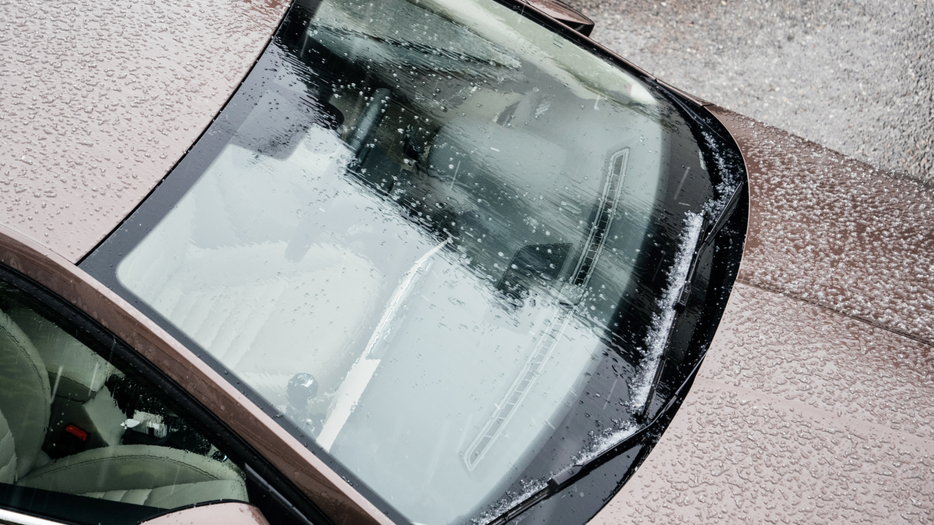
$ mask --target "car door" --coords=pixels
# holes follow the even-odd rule
[[[235,525],[269,525],[263,514],[256,507],[240,503],[219,503],[208,506],[192,507],[159,516],[142,523],[148,525],[177,525],[197,523]],[[39,517],[11,510],[0,508],[0,523],[7,525],[57,525],[64,522]]]
[[[0,522],[27,525],[58,523],[120,525],[142,523],[221,522],[245,525],[275,523],[303,525],[332,522],[321,509],[344,520],[375,523],[363,499],[308,461],[293,443],[284,442],[275,424],[222,380],[199,368],[197,358],[156,330],[128,304],[113,297],[74,266],[10,230],[0,227]],[[324,499],[324,505],[314,503],[308,495]],[[290,466],[288,477],[281,473],[283,463]]]

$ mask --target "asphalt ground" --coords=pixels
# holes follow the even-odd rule
[[[661,79],[689,93],[892,172],[934,184],[934,0],[889,1],[873,0],[664,0],[569,0],[570,4],[596,21],[593,38]]]

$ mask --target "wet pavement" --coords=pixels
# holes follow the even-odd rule
[[[861,0],[774,1],[748,0],[678,0],[635,2],[619,0],[568,0],[597,22],[593,38],[656,76],[688,92],[732,110],[793,133],[880,168],[934,183],[934,0],[917,0],[884,2]]]

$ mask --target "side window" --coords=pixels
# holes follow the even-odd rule
[[[67,321],[57,311],[21,290],[0,272],[0,507],[76,523],[135,524],[175,509],[216,502],[249,502],[255,489],[249,490],[246,472],[200,428],[196,419],[183,413],[169,395],[153,386],[146,376],[123,359],[114,340],[109,346]]]

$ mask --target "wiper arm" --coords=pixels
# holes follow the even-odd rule
[[[741,194],[744,188],[745,182],[740,182],[735,189],[730,198],[721,210],[719,215],[706,234],[699,238],[703,239],[695,250],[692,259],[691,265],[687,274],[676,305],[680,309],[686,307],[691,291],[692,282],[697,266],[702,254],[712,246],[716,237],[726,224],[731,216],[737,205]],[[701,230],[702,232],[706,229],[709,222],[709,217],[705,214],[704,219],[705,223]]]
[[[686,389],[696,375],[706,353],[705,349],[685,379],[668,401],[656,414],[654,418],[628,437],[584,463],[569,466],[551,477],[547,484],[485,525],[501,525],[515,518],[539,503],[579,481],[593,471],[646,438],[660,425],[673,406],[686,394]],[[680,308],[687,304],[692,280],[701,255],[714,244],[714,240],[727,223],[739,201],[745,182],[740,182],[712,225],[709,216],[705,215],[698,244],[694,251],[691,264],[677,304]],[[663,355],[658,367],[649,395],[644,406],[648,411],[665,363]],[[676,323],[672,323],[672,331]]]
[[[744,188],[745,182],[740,182],[734,190],[730,198],[720,211],[716,220],[709,226],[711,222],[707,213],[704,214],[701,230],[702,234],[698,238],[698,244],[694,251],[690,265],[680,292],[679,297],[674,306],[677,311],[682,312],[687,305],[692,291],[692,282],[699,262],[702,256],[714,243],[716,237],[726,224],[734,211]],[[662,353],[648,395],[644,404],[643,418],[649,410],[666,364],[666,353]],[[670,341],[678,322],[672,322],[670,326],[666,341]]]
[[[686,394],[686,389],[696,374],[703,360],[703,354],[691,371],[686,379],[654,419],[612,447],[583,463],[569,466],[551,477],[544,487],[535,492],[494,519],[484,525],[501,525],[514,519],[537,504],[559,493],[582,479],[596,469],[605,464],[646,438],[657,429],[676,402]]]

